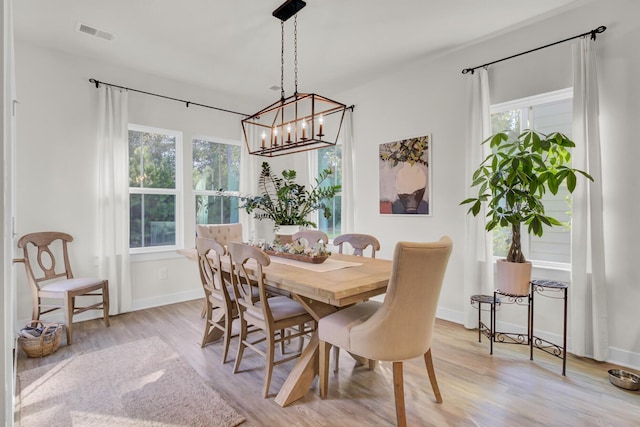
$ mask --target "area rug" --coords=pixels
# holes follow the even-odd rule
[[[245,419],[239,414],[166,344],[158,336],[73,357],[60,362],[18,373],[20,390],[17,405],[17,425],[23,427],[40,426],[164,426],[211,426],[230,427],[240,425]]]

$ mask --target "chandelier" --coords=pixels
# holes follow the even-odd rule
[[[346,109],[346,105],[314,93],[298,93],[297,44],[297,12],[307,4],[301,0],[287,0],[273,12],[273,16],[281,20],[281,98],[277,101],[249,117],[242,120],[243,131],[247,147],[250,154],[268,157],[272,157],[336,145]],[[295,89],[293,95],[285,98],[284,85],[284,22],[294,15],[294,71]]]

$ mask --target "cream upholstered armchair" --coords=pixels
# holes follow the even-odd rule
[[[320,319],[318,325],[318,331],[320,342],[320,394],[323,398],[327,396],[329,352],[332,345],[338,346],[358,356],[379,361],[392,361],[397,422],[399,426],[406,426],[403,383],[402,361],[423,356],[437,403],[442,402],[433,367],[431,352],[431,344],[437,306],[441,288],[449,257],[452,250],[452,240],[446,236],[436,242],[424,243],[398,242],[395,247],[392,271],[386,295],[383,303],[370,301],[355,305]]]
[[[233,223],[231,224],[198,224],[196,232],[197,237],[201,237],[213,239],[225,247],[230,242],[243,242],[242,227],[241,223]]]

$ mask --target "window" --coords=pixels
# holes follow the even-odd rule
[[[171,249],[178,247],[181,225],[181,174],[182,132],[129,124],[129,182],[130,204],[130,231],[129,244],[132,253]]]
[[[236,143],[228,143],[201,138],[192,140],[193,166],[193,183],[195,196],[196,218],[196,224],[210,224],[235,223],[239,221],[238,213],[239,199],[235,197],[226,197],[213,195],[216,190],[223,190],[230,194],[239,195],[240,166],[241,146]]]
[[[572,90],[568,89],[491,106],[491,134],[504,131],[511,135],[516,135],[527,129],[532,129],[545,134],[557,131],[561,132],[571,138],[572,122]],[[556,195],[547,193],[543,199],[547,213],[563,223],[563,227],[545,227],[543,237],[530,236],[524,231],[522,237],[522,247],[527,259],[540,263],[557,263],[566,265],[570,263],[571,244],[570,225],[571,197],[565,185]],[[509,244],[505,237],[511,231],[507,228],[496,228],[493,232],[493,250],[494,256],[505,257]]]
[[[317,150],[318,160],[318,171],[322,171],[330,167],[334,172],[332,176],[323,183],[323,186],[336,185],[341,185],[342,181],[342,151],[339,145],[323,148]],[[327,202],[327,206],[331,209],[331,216],[328,220],[320,212],[317,223],[319,230],[323,231],[332,239],[341,234],[341,193],[338,193],[334,198]]]

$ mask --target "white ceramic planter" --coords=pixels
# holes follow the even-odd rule
[[[509,262],[504,259],[499,259],[496,265],[497,273],[497,281],[496,286],[501,292],[512,295],[523,296],[529,294],[531,277],[532,265],[530,262],[520,263],[515,263]]]
[[[275,236],[277,240],[281,243],[292,243],[292,235],[299,231],[302,228],[298,225],[280,225],[275,232]]]

